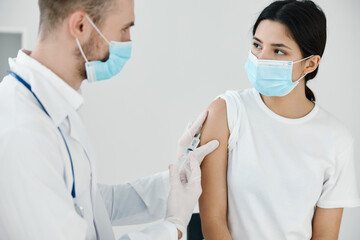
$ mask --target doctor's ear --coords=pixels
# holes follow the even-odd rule
[[[304,74],[308,74],[316,70],[319,65],[321,58],[319,55],[315,55],[313,56],[306,61],[305,66]]]
[[[68,26],[70,35],[75,38],[81,39],[85,38],[85,39],[89,38],[93,28],[86,17],[87,13],[83,11],[78,10],[70,14],[68,18]]]

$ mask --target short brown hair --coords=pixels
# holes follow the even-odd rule
[[[67,17],[72,13],[77,10],[82,10],[88,14],[95,24],[101,25],[102,21],[107,14],[109,12],[115,1],[113,0],[38,0],[40,11],[40,31],[42,36],[46,36],[51,30],[55,28]]]

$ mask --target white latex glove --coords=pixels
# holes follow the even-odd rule
[[[188,157],[189,159],[184,168],[180,173],[179,171],[179,167],[184,159],[187,149],[195,135],[200,132],[202,125],[206,118],[208,112],[204,111],[193,124],[189,124],[185,132],[178,142],[178,159],[176,163],[169,166],[170,174],[170,190],[167,209],[166,220],[175,224],[178,230],[179,230],[184,234],[192,215],[194,209],[202,191],[201,184],[201,172],[200,165],[205,156],[214,151],[218,147],[219,143],[217,140],[213,140],[189,153]]]

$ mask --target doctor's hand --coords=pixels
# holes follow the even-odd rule
[[[217,140],[213,140],[189,153],[188,156],[188,160],[183,169],[179,170],[180,165],[181,166],[188,147],[191,143],[195,135],[199,133],[204,122],[207,116],[208,111],[204,111],[193,124],[189,124],[185,132],[178,142],[178,159],[176,163],[169,166],[170,176],[170,190],[166,216],[166,220],[173,223],[183,235],[186,230],[187,226],[191,218],[193,211],[202,191],[201,184],[201,171],[200,166],[205,156],[214,151],[218,147],[219,143]]]

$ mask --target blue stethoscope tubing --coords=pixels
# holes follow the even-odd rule
[[[33,95],[40,105],[43,110],[48,116],[51,120],[51,117],[41,102],[31,88],[31,85],[29,84],[22,78],[14,72],[10,70],[8,70],[8,73],[11,75],[26,87]],[[74,169],[73,164],[72,158],[68,145],[64,136],[60,128],[61,127],[57,127],[61,135],[66,147],[70,161],[71,165],[73,180],[73,184],[71,194],[74,200],[76,198],[75,181]]]

